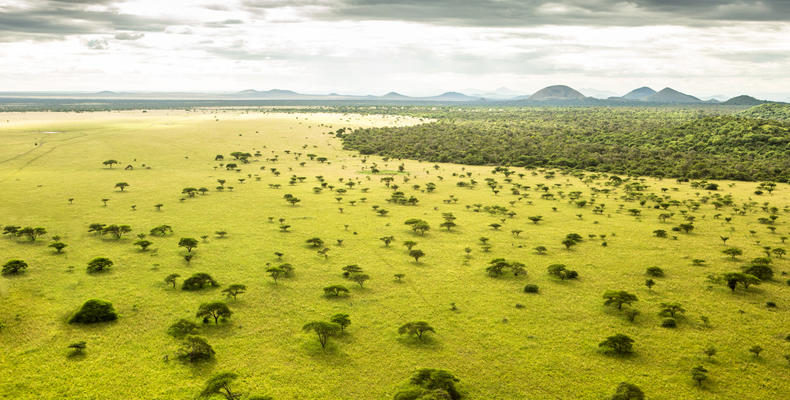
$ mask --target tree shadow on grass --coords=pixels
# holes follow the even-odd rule
[[[443,346],[441,344],[433,335],[427,333],[423,335],[422,339],[420,339],[415,336],[401,336],[396,339],[400,344],[413,349],[431,350],[436,351],[441,350]]]

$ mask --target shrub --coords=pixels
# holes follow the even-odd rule
[[[13,275],[18,274],[22,272],[28,268],[28,264],[24,261],[15,259],[16,260],[11,260],[4,264],[2,268],[2,275]]]
[[[190,291],[194,291],[203,289],[207,287],[218,287],[219,285],[209,274],[203,273],[197,273],[182,282],[182,290]]]
[[[743,272],[747,274],[752,275],[758,278],[763,281],[768,281],[773,278],[774,272],[770,266],[763,264],[753,264],[742,268]]]
[[[651,267],[648,267],[646,271],[646,275],[653,277],[662,277],[665,275],[663,270],[659,267],[655,266]]]
[[[85,302],[80,309],[69,318],[68,323],[74,323],[89,324],[103,322],[113,321],[117,319],[118,315],[115,311],[112,304],[106,301],[96,299],[92,299]]]
[[[605,351],[621,355],[624,354],[628,354],[633,352],[633,346],[634,340],[626,335],[622,334],[617,334],[607,338],[598,345]]]
[[[185,319],[180,319],[169,327],[167,331],[168,334],[176,338],[181,338],[196,333],[198,328],[197,324]]]
[[[103,257],[97,257],[92,260],[88,263],[87,270],[88,273],[96,273],[108,271],[112,267],[113,263],[110,259]]]
[[[524,291],[526,293],[539,293],[539,286],[534,284],[527,284],[526,286],[525,284]]]
[[[643,392],[638,386],[625,382],[621,382],[617,387],[615,394],[611,398],[611,400],[643,400],[645,397]]]
[[[675,319],[673,318],[666,318],[661,322],[661,326],[665,328],[676,328],[677,324]]]
[[[214,357],[215,351],[204,338],[196,336],[187,336],[184,340],[177,354],[177,359],[187,362],[195,362],[208,360]]]

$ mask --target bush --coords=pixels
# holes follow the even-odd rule
[[[768,281],[773,278],[774,272],[770,266],[763,264],[753,264],[742,268],[743,272],[747,274],[752,275],[758,278],[763,281]]]
[[[527,293],[539,293],[539,289],[538,285],[532,284],[527,284],[524,288],[524,292]]]
[[[673,318],[666,318],[661,322],[661,326],[665,328],[675,328],[677,325],[676,320]]]
[[[180,319],[169,327],[167,333],[172,336],[176,338],[181,338],[196,333],[198,328],[197,324],[185,319]]]
[[[197,273],[182,282],[182,290],[189,291],[194,291],[203,289],[207,287],[218,287],[219,285],[209,274],[203,273]]]
[[[645,398],[642,390],[638,386],[625,382],[621,382],[618,386],[615,393],[611,398],[611,400],[642,400]]]
[[[111,303],[102,300],[92,299],[85,302],[79,310],[69,318],[68,323],[74,323],[89,324],[93,323],[113,321],[117,319],[118,315],[115,311]]]
[[[18,274],[22,272],[27,269],[28,265],[25,261],[19,260],[11,260],[3,265],[2,270],[2,275],[13,275]]]
[[[646,271],[646,275],[653,277],[662,277],[665,275],[663,270],[659,267],[655,266],[651,267],[648,267]]]
[[[97,257],[92,260],[88,263],[87,270],[88,273],[96,273],[108,271],[112,267],[113,263],[110,259],[103,257]]]

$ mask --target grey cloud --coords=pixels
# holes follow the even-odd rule
[[[145,35],[142,33],[133,33],[123,32],[115,35],[114,38],[118,40],[133,41],[141,39]]]
[[[286,7],[301,7],[314,18],[334,20],[399,20],[441,25],[514,27],[544,25],[607,25],[630,26],[657,25],[716,25],[731,21],[768,21],[785,22],[790,20],[790,1],[784,0],[556,0],[303,0],[286,1],[265,0],[246,0],[242,3],[250,10],[263,11],[273,8]]]
[[[10,7],[0,8],[0,39],[11,37],[20,37],[42,39],[59,39],[67,35],[73,35],[99,33],[109,33],[117,31],[148,32],[163,31],[167,26],[185,23],[174,18],[152,18],[120,13],[113,5],[117,0],[43,0],[33,2],[28,8],[16,8]],[[87,11],[86,6],[101,5],[106,6],[106,10],[100,11]]]

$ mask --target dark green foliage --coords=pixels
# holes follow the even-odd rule
[[[676,319],[674,318],[666,318],[662,320],[661,325],[662,327],[667,328],[675,328],[677,325]]]
[[[96,273],[108,271],[113,265],[113,263],[110,259],[103,257],[97,257],[92,260],[88,263],[87,270],[88,273]]]
[[[199,290],[204,288],[213,287],[218,287],[219,285],[209,274],[203,273],[197,273],[192,276],[184,280],[182,284],[182,290],[191,291]]]
[[[189,253],[192,249],[197,247],[198,246],[198,242],[196,239],[192,238],[181,238],[178,243],[178,246],[186,248]]]
[[[76,313],[75,313],[69,318],[68,323],[72,323],[89,324],[103,322],[113,321],[117,319],[118,315],[115,311],[112,304],[106,301],[96,299],[92,299],[85,302]]]
[[[423,335],[427,332],[431,332],[435,333],[435,329],[428,324],[427,322],[423,321],[412,321],[414,322],[409,322],[403,325],[398,329],[398,333],[401,334],[415,335],[418,339],[423,340]]]
[[[341,285],[333,285],[326,287],[323,289],[325,296],[329,296],[338,297],[342,294],[346,294],[350,291],[345,287]]]
[[[3,265],[2,270],[2,275],[13,275],[21,273],[28,268],[28,264],[23,260],[13,259],[15,260],[10,260]]]
[[[563,264],[552,264],[547,268],[549,275],[559,278],[562,280],[571,279],[578,279],[578,274],[576,271],[567,269],[567,267]]]
[[[766,121],[729,115],[701,114],[696,110],[625,108],[607,109],[567,108],[545,109],[520,108],[468,111],[446,108],[433,110],[421,110],[420,117],[438,118],[438,122],[409,126],[358,129],[342,137],[345,148],[357,150],[363,154],[378,154],[394,158],[409,158],[435,162],[451,162],[476,165],[487,164],[510,165],[529,168],[552,167],[593,170],[619,174],[719,179],[788,181],[790,177],[790,122]]]
[[[755,264],[751,265],[742,267],[742,270],[745,274],[752,275],[763,281],[767,281],[772,280],[774,273],[773,269],[769,266],[764,264]]]
[[[697,382],[698,386],[702,387],[702,382],[708,379],[706,374],[708,370],[701,366],[697,366],[693,368],[692,367],[691,373],[692,379]]]
[[[630,306],[632,302],[638,301],[636,296],[625,291],[606,290],[602,297],[606,300],[605,301],[604,305],[612,305],[616,306],[618,310],[622,309],[622,305],[626,304]]]
[[[209,360],[213,358],[215,354],[214,350],[204,338],[197,336],[190,335],[185,337],[176,355],[178,359],[187,362],[196,362]]]
[[[599,342],[599,347],[605,351],[620,355],[632,353],[634,340],[626,335],[622,334],[617,334],[609,337],[600,343]]]
[[[241,398],[241,394],[233,392],[230,387],[231,383],[239,376],[237,374],[229,372],[224,372],[215,375],[208,379],[203,389],[197,398],[200,399],[207,399],[215,396],[215,395],[224,397],[227,400],[236,400]]]
[[[216,301],[215,302],[205,303],[201,304],[196,314],[197,318],[203,318],[204,322],[208,320],[209,318],[213,318],[217,325],[220,319],[224,320],[229,319],[232,314],[232,312],[224,302]]]
[[[665,274],[663,270],[659,267],[655,266],[651,267],[648,267],[646,271],[646,275],[653,277],[663,277]]]
[[[55,249],[57,253],[61,253],[64,248],[68,246],[67,244],[60,242],[54,242],[47,246]]]
[[[69,344],[67,347],[72,350],[71,351],[70,356],[78,356],[84,354],[84,351],[87,347],[87,343],[84,341],[78,341],[80,342],[76,342]]]
[[[416,371],[410,380],[409,387],[400,391],[395,395],[394,400],[458,400],[462,398],[461,394],[456,387],[456,383],[461,381],[448,371],[437,369],[424,368]]]
[[[344,330],[347,326],[351,324],[351,322],[350,318],[348,314],[339,313],[334,315],[330,318],[330,322],[332,322],[338,324],[341,328],[341,330]]]
[[[519,262],[511,262],[507,261],[503,258],[498,258],[490,261],[488,266],[486,270],[490,276],[495,277],[500,277],[504,275],[506,271],[512,272],[514,276],[526,275],[526,270],[524,264]]]
[[[222,290],[222,293],[225,293],[227,297],[231,297],[235,300],[238,295],[246,292],[246,285],[240,284],[230,284],[226,289]]]
[[[534,284],[526,284],[523,290],[526,293],[539,293],[539,289],[538,285]]]
[[[155,227],[150,230],[150,235],[155,236],[161,236],[159,237],[165,236],[173,232],[172,227],[168,225],[161,225],[156,227]]]
[[[108,234],[112,235],[116,239],[122,239],[123,235],[132,231],[131,227],[128,225],[123,225],[111,224],[113,225],[104,226],[101,231],[102,235]]]
[[[617,387],[615,393],[611,398],[611,400],[644,400],[645,398],[643,391],[636,385],[625,382],[621,382]]]
[[[182,338],[188,335],[192,335],[196,333],[198,329],[198,325],[193,322],[185,319],[180,319],[174,323],[168,328],[167,333],[171,336],[178,338]]]
[[[180,274],[175,273],[169,275],[164,279],[165,283],[171,284],[173,287],[174,289],[176,285],[176,279],[180,277]]]
[[[314,321],[304,325],[302,329],[306,332],[312,331],[316,333],[322,348],[325,348],[329,338],[338,334],[342,329],[341,325],[333,322],[318,321]]]

